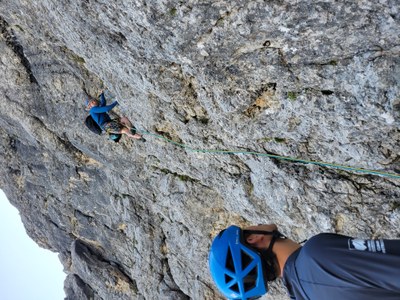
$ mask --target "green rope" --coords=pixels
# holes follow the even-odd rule
[[[400,179],[400,175],[395,174],[386,172],[379,171],[360,168],[347,166],[336,164],[317,161],[306,160],[287,156],[281,156],[272,154],[257,152],[250,151],[228,150],[199,149],[196,149],[181,143],[176,142],[161,135],[156,134],[149,132],[144,131],[142,132],[137,132],[143,135],[150,135],[163,140],[167,142],[192,152],[204,153],[221,154],[241,154],[261,156],[283,160],[302,163],[334,168],[349,171],[353,171],[366,174],[375,175],[392,178]]]

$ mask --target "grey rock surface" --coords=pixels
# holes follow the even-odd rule
[[[139,130],[157,134],[195,149],[255,151],[399,174],[400,76],[400,17],[398,1],[259,1],[106,1],[2,0],[0,4],[0,187],[20,212],[29,235],[41,246],[57,252],[68,276],[64,286],[69,299],[221,299],[208,272],[208,250],[212,239],[218,231],[231,224],[241,225],[276,222],[285,234],[299,241],[323,231],[366,237],[400,237],[400,183],[398,179],[252,155],[203,153],[179,147],[153,135],[146,135],[146,144],[125,139],[117,144],[89,132],[82,123],[86,115],[82,105],[88,95],[95,96],[99,89],[107,87],[109,100],[119,99],[119,112],[128,115]],[[287,299],[283,285],[279,282],[271,285],[271,293],[264,299]]]

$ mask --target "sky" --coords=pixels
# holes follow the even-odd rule
[[[64,299],[65,295],[63,288],[66,275],[63,271],[63,266],[58,258],[58,254],[52,252],[46,249],[41,248],[27,235],[19,214],[18,210],[10,204],[2,190],[0,190],[0,300],[60,300]]]

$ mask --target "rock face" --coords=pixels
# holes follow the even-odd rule
[[[134,142],[125,138],[118,144],[91,133],[84,126],[83,100],[105,86],[120,102],[119,110],[133,120],[138,129],[162,136],[195,149],[255,151],[399,174],[400,110],[400,15],[398,1],[266,1],[139,1],[54,1],[2,0],[0,4],[0,148],[0,187],[20,212],[29,235],[41,246],[58,252],[68,276],[64,286],[69,299],[221,299],[208,272],[208,250],[212,239],[219,230],[231,224],[278,223],[281,231],[299,241],[323,231],[366,237],[399,237],[400,217],[400,178],[379,176],[253,155],[192,152],[153,135],[146,135],[147,143]],[[282,283],[271,284],[271,293],[264,299],[287,299]]]

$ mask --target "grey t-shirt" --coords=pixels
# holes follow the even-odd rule
[[[363,240],[335,234],[324,233],[315,236],[310,239],[289,257],[284,267],[283,278],[286,286],[292,299],[327,300],[373,300],[380,299],[391,300],[400,300],[400,240]]]

